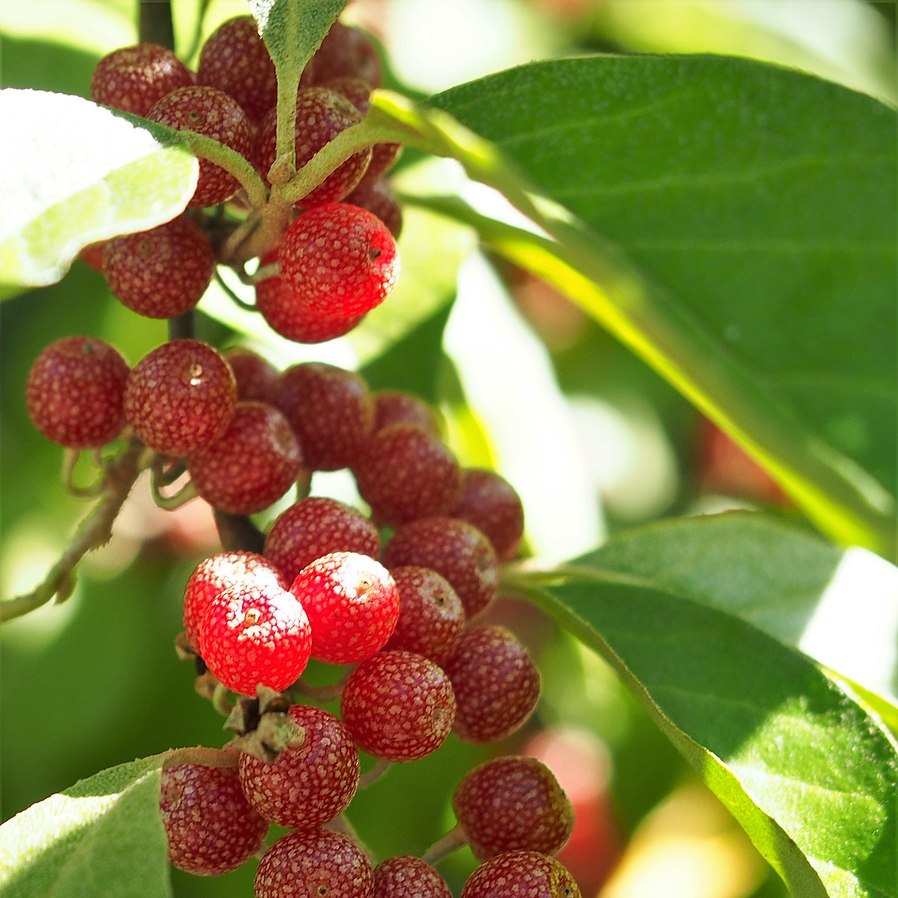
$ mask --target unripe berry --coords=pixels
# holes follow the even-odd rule
[[[236,388],[233,373],[220,354],[210,346],[197,340],[183,339],[170,341],[151,351],[132,369],[125,386],[124,403],[125,415],[138,437],[152,449],[170,456],[186,455],[214,441],[225,431],[232,417],[236,401]]]
[[[573,830],[574,816],[571,804],[551,770],[536,758],[523,756],[505,756],[488,761],[471,770],[460,783],[453,796],[453,808],[459,824],[475,856],[482,860],[510,851],[522,849],[554,855],[567,843]]]
[[[150,230],[120,237],[106,242],[103,252],[103,270],[113,294],[128,308],[146,317],[159,319],[175,317],[194,308],[210,283],[215,270],[215,259],[211,245],[203,229],[189,217],[182,215],[172,221]]]
[[[90,96],[92,101],[145,117],[155,102],[176,89],[192,86],[194,82],[193,75],[171,50],[156,44],[145,43],[119,49],[102,58],[97,64],[92,75]]]
[[[70,448],[92,448],[102,446],[116,438],[124,427],[123,397],[129,370],[127,363],[113,347],[104,341],[87,337],[67,337],[56,341],[45,348],[31,366],[26,387],[26,401],[29,414],[35,426],[44,436],[60,445]]]
[[[473,524],[485,534],[493,545],[500,562],[512,559],[519,548],[524,528],[524,515],[521,500],[514,488],[503,478],[493,471],[481,469],[464,469],[462,473],[460,491],[449,515],[466,520]]]
[[[477,868],[464,885],[460,898],[581,898],[580,889],[570,872],[553,857],[530,851],[521,850],[498,855]]]
[[[540,679],[538,671],[525,647],[510,631],[498,626],[491,625],[471,628],[464,633],[454,652],[444,663],[444,668],[452,683],[457,702],[457,709],[454,730],[459,737],[469,742],[492,742],[504,738],[519,729],[532,714],[540,695]]]
[[[436,869],[419,858],[411,856],[398,856],[389,858],[376,867],[374,871],[374,890],[372,898],[453,898],[446,882]]]
[[[312,657],[334,664],[355,663],[369,658],[382,648],[394,630],[399,613],[399,596],[394,582],[388,571],[373,558],[353,552],[335,552],[317,559],[299,572],[290,589],[302,604],[310,621],[312,632]]]
[[[362,29],[339,22],[335,22],[322,42],[314,57],[314,74],[316,83],[323,83],[344,77],[356,77],[368,82],[373,88],[381,84],[381,67],[377,50],[371,39]]]
[[[380,549],[380,533],[371,521],[355,509],[333,499],[324,497],[306,497],[287,509],[276,518],[265,538],[263,554],[280,569],[291,584],[303,568],[322,556],[335,552],[351,552],[376,558]]]
[[[347,204],[327,204],[306,211],[290,224],[283,235],[278,254],[281,279],[292,292],[297,302],[307,306],[310,314],[317,312],[328,318],[353,318],[364,314],[384,301],[392,289],[398,275],[399,263],[395,241],[386,226],[372,212]]]
[[[160,808],[168,842],[169,859],[175,867],[197,875],[218,875],[238,868],[261,848],[270,825],[248,803],[241,789],[236,767],[216,767],[197,764],[179,764],[164,768],[161,775]]]
[[[239,766],[240,783],[248,800],[265,819],[289,828],[311,829],[328,822],[341,814],[349,804],[358,786],[360,767],[358,754],[348,730],[335,716],[320,708],[294,704],[290,709],[291,720],[304,729],[304,740],[301,745],[285,749],[273,762],[267,763],[246,753],[241,754]]]
[[[359,747],[376,757],[392,761],[408,761],[423,757],[440,747],[450,733],[455,713],[455,700],[449,679],[438,665],[423,657],[406,651],[382,651],[358,666],[347,679],[341,698],[341,713],[343,721]]]
[[[250,349],[242,347],[234,347],[224,351],[223,356],[234,374],[238,401],[254,401],[263,402],[273,405],[274,395],[279,372],[275,366]]]

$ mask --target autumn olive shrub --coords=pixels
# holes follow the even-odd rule
[[[92,506],[64,554],[37,587],[0,605],[5,622],[69,596],[81,557],[106,542],[137,478],[164,509],[201,497],[213,508],[221,542],[164,601],[183,603],[183,632],[170,635],[211,715],[222,713],[229,735],[219,745],[173,749],[102,771],[12,817],[0,830],[0,894],[12,896],[107,894],[170,896],[170,866],[204,877],[251,865],[256,898],[452,896],[438,864],[464,844],[478,863],[461,896],[579,896],[577,881],[557,858],[574,830],[573,807],[546,763],[500,745],[538,713],[542,675],[513,622],[488,616],[499,594],[523,597],[603,659],[742,828],[794,896],[898,896],[898,708],[895,703],[898,578],[895,574],[895,113],[874,99],[797,72],[726,57],[593,56],[532,63],[418,101],[382,88],[382,52],[365,32],[341,22],[341,0],[250,0],[247,12],[206,34],[195,70],[151,39],[106,55],[95,67],[90,98],[11,88],[0,93],[4,140],[0,283],[6,296],[62,280],[77,255],[100,271],[134,323],[167,319],[168,338],[137,360],[89,332],[53,340],[33,361],[22,400],[37,431],[62,448],[65,485]],[[466,225],[494,253],[552,283],[660,374],[773,475],[788,509],[669,519],[622,532],[592,552],[551,567],[529,550],[526,488],[465,460],[431,403],[406,388],[372,390],[363,373],[309,358],[284,367],[226,338],[198,339],[195,314],[214,283],[274,335],[301,346],[363,332],[403,279],[402,252],[424,236],[404,229],[403,210],[423,209]],[[466,744],[499,744],[491,759],[469,767],[450,798],[456,821],[430,849],[375,857],[351,823],[355,796],[389,770]],[[404,147],[418,158],[447,157],[516,206],[515,224],[486,215],[459,197],[395,191],[390,178]],[[318,471],[349,473],[360,497],[354,505],[316,488]],[[415,795],[394,794],[382,814],[416,815]],[[503,332],[474,333],[502,364]],[[509,392],[504,401],[526,413],[529,397]]]

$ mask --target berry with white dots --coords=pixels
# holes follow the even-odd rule
[[[536,852],[521,850],[498,855],[477,868],[465,883],[460,898],[581,898],[581,892],[571,873],[555,858]]]
[[[451,892],[445,880],[435,868],[421,859],[413,856],[406,855],[387,858],[374,869],[374,890],[372,898],[452,898]]]

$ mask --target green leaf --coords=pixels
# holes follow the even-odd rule
[[[69,789],[32,806],[0,826],[0,897],[5,898],[108,898],[169,898],[171,894],[166,836],[159,812],[160,777],[163,759],[161,755],[113,767],[81,781]]]
[[[184,209],[196,186],[198,160],[161,129],[137,126],[133,120],[78,97],[32,90],[5,90],[0,93],[0,120],[16,123],[15,131],[7,129],[4,164],[0,177],[0,288],[48,285],[61,279],[82,247],[118,235],[152,228],[173,218]]]

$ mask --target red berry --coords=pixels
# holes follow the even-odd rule
[[[470,619],[487,607],[495,597],[498,585],[498,567],[495,553],[488,539],[475,527],[466,521],[444,516],[436,516],[413,521],[399,527],[386,547],[384,561],[388,568],[406,565],[416,565],[430,568],[441,574],[453,586],[464,606],[466,617]]]
[[[505,756],[488,761],[471,770],[460,783],[453,796],[453,807],[456,817],[475,856],[483,860],[505,852],[521,849],[554,855],[566,844],[573,830],[574,816],[571,804],[551,770],[536,758],[523,756]]]
[[[190,476],[199,495],[215,508],[231,514],[246,515],[261,511],[283,496],[297,480],[302,468],[302,454],[294,432],[285,418],[276,408],[259,402],[238,402],[229,425],[219,438],[190,455],[188,465]]]
[[[455,713],[455,700],[449,679],[438,665],[422,656],[403,651],[382,651],[358,666],[347,679],[341,698],[341,712],[344,723],[359,746],[373,756],[392,761],[408,761],[423,757],[440,747],[450,733]]]
[[[291,719],[305,730],[304,740],[300,746],[286,749],[272,763],[266,763],[248,754],[241,754],[239,768],[240,783],[248,800],[264,818],[285,827],[308,829],[324,824],[341,814],[349,804],[357,789],[360,767],[358,754],[348,730],[335,716],[320,708],[294,704],[290,709]]]
[[[397,423],[380,429],[370,439],[352,468],[360,494],[371,506],[374,517],[382,523],[397,525],[447,512],[455,500],[460,485],[460,469],[452,453],[439,439],[413,424]]]
[[[476,869],[462,889],[461,898],[581,898],[580,889],[570,872],[553,857],[530,851],[520,850],[496,856]]]
[[[179,88],[192,86],[194,82],[193,75],[171,50],[155,44],[145,43],[140,45],[118,49],[102,58],[97,64],[92,75],[90,94],[92,101],[141,116],[146,116],[153,104],[166,95]]]
[[[419,858],[411,856],[398,856],[389,858],[376,867],[374,871],[374,890],[372,898],[452,898],[448,885],[444,879],[436,869]]]
[[[171,456],[187,455],[214,441],[225,431],[232,417],[236,401],[236,388],[233,373],[220,354],[210,346],[197,340],[183,339],[167,342],[148,353],[132,370],[126,382],[124,400],[125,415],[138,437],[152,449]]]
[[[395,241],[386,226],[372,212],[347,204],[328,204],[308,210],[290,224],[283,235],[278,254],[281,279],[292,292],[297,302],[307,306],[310,314],[316,312],[330,318],[336,317],[353,318],[368,312],[386,299],[397,279],[399,263]]]
[[[366,114],[370,106],[370,98],[373,88],[371,84],[362,78],[348,75],[344,75],[327,82],[318,82],[319,86],[335,92],[348,99],[362,116]]]
[[[168,842],[169,859],[175,867],[197,875],[218,875],[238,868],[261,848],[270,825],[248,803],[241,789],[236,767],[215,767],[196,764],[180,764],[164,768],[161,775],[160,808]]]
[[[359,78],[367,82],[374,88],[381,84],[381,67],[377,50],[371,39],[362,29],[336,22],[325,37],[314,57],[314,75],[316,83],[323,83],[347,76]]]
[[[402,230],[403,222],[402,210],[386,183],[380,179],[370,183],[366,180],[344,199],[346,203],[362,208],[374,214],[387,228],[393,237],[398,240]],[[384,145],[375,145],[374,150]]]
[[[247,158],[252,157],[252,135],[248,119],[239,104],[227,94],[212,87],[194,86],[181,88],[168,94],[153,105],[147,115],[149,119],[179,130],[190,130],[214,139]],[[234,177],[219,166],[206,159],[199,159],[199,181],[189,205],[196,206],[208,206],[222,203],[234,196],[240,185]]]
[[[266,851],[259,864],[255,879],[254,898],[355,898],[371,898],[373,887],[373,877],[371,865],[365,853],[349,836],[328,830],[318,829],[292,832],[280,838]]]
[[[377,558],[380,548],[379,532],[372,522],[355,509],[327,497],[306,497],[287,509],[276,518],[265,539],[263,552],[284,574],[291,583],[303,568],[322,556],[335,552],[352,552]]]
[[[246,695],[254,695],[259,684],[277,691],[284,691],[300,676],[308,663],[311,646],[311,632],[308,619],[301,605],[291,593],[270,582],[268,578],[239,581],[214,597],[209,604],[199,626],[197,649],[211,673],[229,690]]]
[[[296,365],[282,372],[274,402],[297,433],[307,466],[312,470],[336,470],[353,464],[364,446],[372,430],[374,419],[373,401],[366,383],[358,374],[328,364],[311,362]]]
[[[405,423],[416,424],[423,430],[437,437],[440,437],[440,425],[435,411],[423,400],[413,394],[399,391],[377,391],[373,393],[375,405],[375,432],[393,423]]]
[[[353,552],[335,552],[319,558],[304,568],[295,579],[290,589],[302,604],[310,621],[312,632],[312,657],[335,664],[355,663],[369,658],[382,648],[394,630],[399,612],[399,596],[394,582],[388,571],[373,558]]]
[[[175,317],[194,308],[210,283],[215,269],[215,259],[211,245],[203,229],[189,217],[183,215],[159,227],[107,241],[103,253],[103,269],[112,292],[126,307],[146,317],[159,319]]]
[[[234,374],[238,401],[255,401],[273,404],[275,390],[279,372],[275,366],[250,349],[242,347],[234,347],[224,351],[223,356]]]
[[[224,22],[208,37],[201,52],[197,74],[197,84],[213,87],[223,91],[237,101],[251,121],[257,122],[277,103],[277,85],[275,69],[265,44],[259,34],[257,24],[251,15],[236,17]]]
[[[464,469],[462,474],[460,491],[449,515],[466,520],[473,524],[487,536],[495,549],[500,562],[512,559],[519,548],[524,528],[524,515],[521,500],[514,488],[503,478],[493,471],[481,469]]]
[[[90,244],[82,249],[78,257],[94,270],[103,275],[103,253],[105,242],[101,241]]]
[[[392,569],[391,573],[399,594],[399,617],[393,634],[387,643],[386,648],[410,651],[424,656],[440,664],[452,653],[461,638],[465,619],[463,607],[459,598],[449,583],[436,572],[422,567],[405,566]]]
[[[459,737],[469,742],[492,742],[504,738],[519,729],[532,714],[540,695],[540,679],[538,671],[524,645],[510,631],[498,626],[481,626],[466,630],[453,653],[443,665],[456,693],[457,709],[454,730]]]
[[[243,580],[259,583],[272,588],[287,588],[280,572],[269,560],[256,553],[241,551],[219,553],[203,560],[196,566],[185,587],[183,614],[186,637],[197,648],[199,627],[213,599],[230,587]]]
[[[26,387],[26,401],[29,414],[35,426],[44,436],[60,445],[70,448],[90,448],[102,446],[116,438],[124,428],[123,398],[129,368],[122,356],[108,343],[91,337],[66,337],[52,343],[41,352],[30,369]]]

